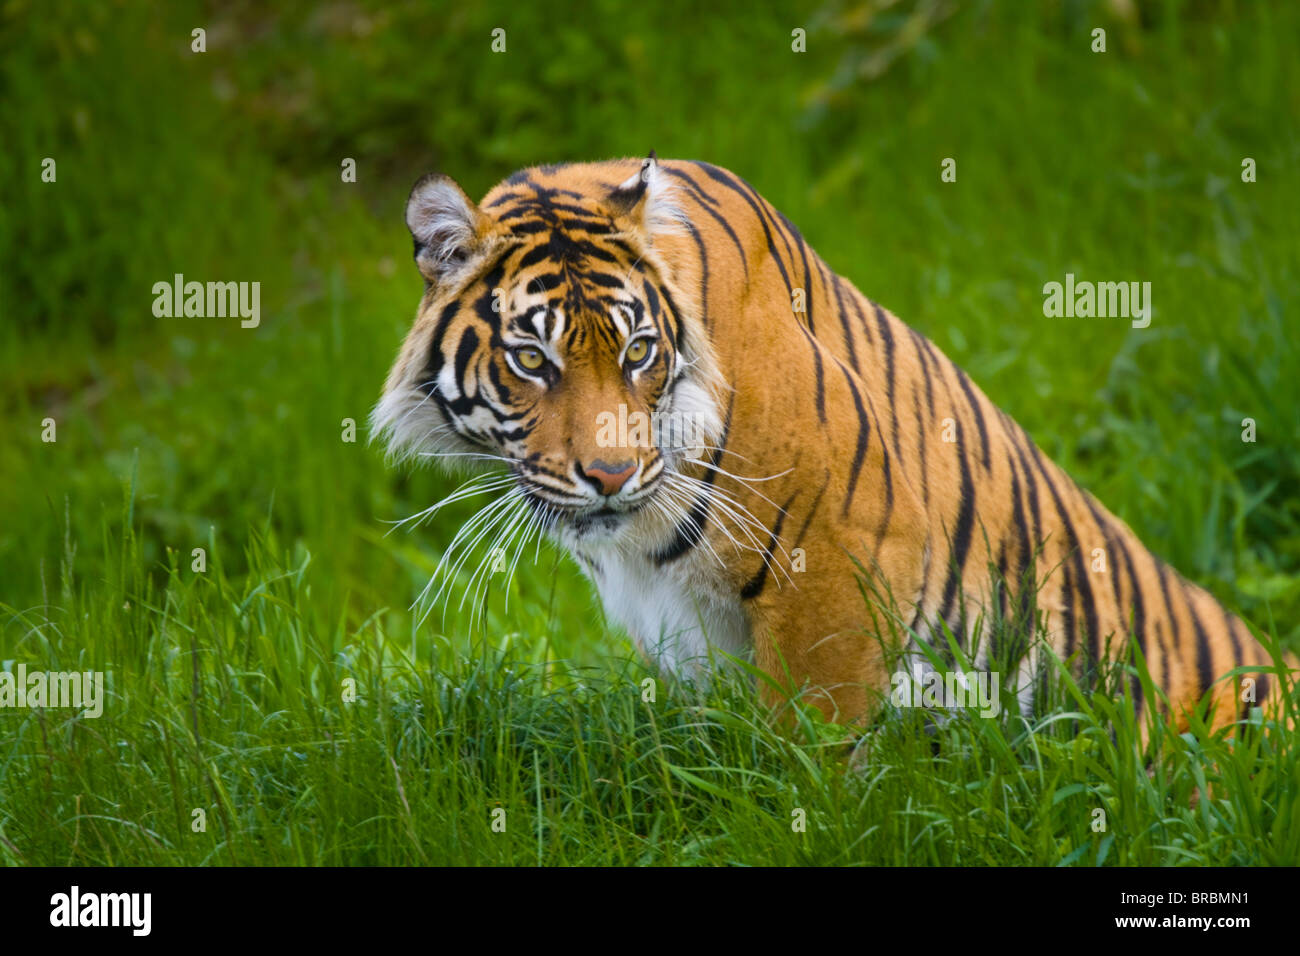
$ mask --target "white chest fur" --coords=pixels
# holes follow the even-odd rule
[[[715,568],[708,567],[712,557],[698,553],[681,558],[679,567],[658,567],[652,560],[637,554],[606,552],[597,556],[589,574],[595,583],[608,617],[624,627],[642,652],[672,674],[690,679],[706,678],[710,670],[710,647],[738,656],[747,655],[750,645],[748,620],[739,600],[719,587]]]

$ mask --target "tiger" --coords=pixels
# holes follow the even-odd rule
[[[1015,699],[1027,714],[1051,654],[1079,670],[1140,655],[1158,692],[1151,701],[1130,667],[1133,704],[1184,731],[1201,704],[1216,729],[1248,717],[1251,706],[1277,712],[1294,656],[1281,666],[1242,620],[1147,549],[1130,528],[1075,482],[936,345],[829,268],[790,221],[738,175],[706,162],[662,160],[649,158],[534,166],[507,177],[477,204],[446,174],[429,174],[413,185],[404,213],[425,292],[370,420],[392,459],[433,458],[449,468],[496,469],[527,524],[568,552],[594,585],[608,618],[625,629],[641,653],[670,676],[707,680],[719,660],[745,660],[771,679],[755,681],[764,704],[812,703],[829,722],[858,725],[877,717],[901,665],[920,679],[943,664],[918,649],[954,640],[978,669],[992,667],[1010,622],[1041,637],[1011,665]],[[493,523],[482,517],[476,541]]]

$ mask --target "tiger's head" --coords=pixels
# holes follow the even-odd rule
[[[690,227],[673,201],[671,177],[652,155],[638,167],[635,161],[528,169],[507,179],[476,205],[453,180],[439,174],[423,177],[413,188],[405,211],[416,263],[426,285],[415,320],[371,418],[394,457],[428,457],[447,465],[489,469],[504,464],[513,478],[511,493],[522,498],[567,545],[651,543],[681,519],[686,494],[672,487],[700,450],[717,444],[723,429],[719,397],[724,388],[699,313],[699,276],[679,245]]]

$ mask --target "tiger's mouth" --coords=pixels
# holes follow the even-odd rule
[[[579,537],[595,533],[613,533],[623,526],[645,507],[650,496],[639,496],[637,500],[612,505],[608,503],[577,505],[563,504],[544,498],[531,489],[523,488],[523,498],[551,528],[568,531]]]
[[[564,519],[569,529],[579,536],[585,535],[597,532],[613,532],[623,525],[630,517],[635,509],[620,511],[605,507],[587,514],[576,514]]]

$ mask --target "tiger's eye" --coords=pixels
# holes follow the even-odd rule
[[[545,357],[539,349],[527,347],[519,349],[515,352],[515,356],[520,365],[524,368],[530,370],[536,370],[542,367],[545,361]]]
[[[628,363],[635,365],[643,361],[649,353],[649,339],[642,338],[631,343],[628,347],[625,354],[625,358]]]

